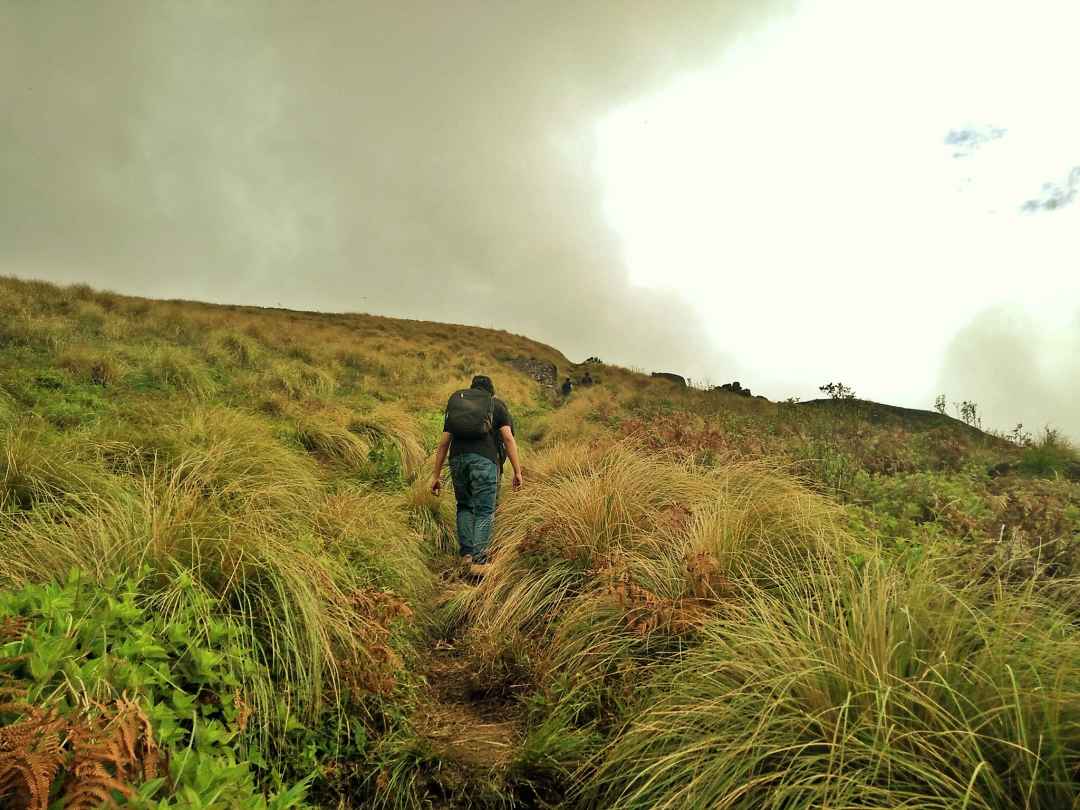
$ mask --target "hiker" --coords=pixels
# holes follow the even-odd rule
[[[589,371],[586,371],[579,383],[581,386],[588,387],[593,385],[594,381]]]
[[[564,398],[569,397],[572,392],[573,388],[573,384],[570,377],[566,377],[561,387],[561,392]]]
[[[437,448],[431,490],[437,497],[441,489],[441,469],[449,451],[451,472],[457,506],[457,526],[459,549],[463,561],[473,576],[482,576],[487,570],[487,553],[492,531],[501,470],[506,456],[510,459],[513,469],[513,486],[516,491],[522,484],[522,474],[510,414],[505,404],[494,396],[494,384],[488,376],[478,375],[473,378],[470,388],[457,391],[451,395],[445,410],[443,435]]]

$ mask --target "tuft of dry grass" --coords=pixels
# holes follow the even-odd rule
[[[633,669],[639,652],[696,631],[710,616],[737,606],[741,595],[752,589],[779,587],[794,576],[831,568],[857,545],[840,527],[837,508],[773,466],[760,462],[735,463],[708,469],[667,454],[646,454],[627,442],[590,447],[560,447],[545,453],[530,469],[530,486],[504,501],[497,516],[491,570],[480,588],[471,621],[479,644],[490,649],[511,646],[531,650],[540,679],[555,671],[571,671],[599,676],[616,668]]]
[[[434,496],[429,489],[430,475],[433,469],[433,462],[427,460],[404,495],[405,502],[411,525],[424,536],[434,549],[445,554],[456,554],[458,549],[456,530],[456,513],[455,502],[452,495]]]
[[[419,436],[419,429],[415,419],[400,404],[382,404],[369,413],[354,416],[349,422],[348,430],[374,444],[380,441],[386,441],[395,449],[402,469],[407,481],[415,478],[428,454],[421,443]]]
[[[355,572],[361,579],[381,582],[415,605],[430,594],[431,578],[426,565],[427,553],[422,535],[409,526],[406,504],[400,496],[358,488],[349,488],[325,496],[313,510],[312,519],[325,554],[338,561],[344,569]]]
[[[605,388],[593,387],[576,391],[556,408],[539,420],[526,438],[542,447],[550,447],[562,443],[588,443],[608,434],[610,422],[617,414],[617,402],[614,394]]]
[[[31,509],[37,504],[61,502],[66,498],[80,497],[109,488],[109,482],[91,450],[74,438],[52,434],[41,424],[30,422],[13,425],[0,435],[0,511],[11,509]]]
[[[760,807],[765,797],[786,807],[1054,808],[1076,804],[1075,772],[1080,760],[1080,727],[1075,721],[1080,698],[1080,644],[1064,611],[1032,594],[963,581],[930,564],[910,573],[874,564],[811,580],[812,587],[752,593],[736,621],[717,620],[703,628],[701,644],[660,672],[647,687],[648,698],[599,758],[596,777],[581,787],[581,804],[617,808]]]
[[[157,348],[152,352],[145,367],[146,372],[151,379],[159,384],[198,398],[206,397],[212,393],[216,386],[208,369],[194,358],[189,351],[173,346],[165,345]]]
[[[79,380],[97,385],[106,386],[120,381],[126,372],[125,364],[111,352],[82,346],[71,346],[61,352],[56,362],[59,366],[68,370]]]
[[[367,465],[372,445],[367,438],[351,430],[344,422],[347,417],[338,414],[336,419],[331,414],[321,413],[301,416],[297,423],[297,435],[302,445],[307,449],[325,459],[354,472],[362,470]]]
[[[268,364],[268,368],[257,378],[257,389],[261,392],[270,391],[282,394],[292,399],[297,400],[312,397],[330,397],[334,392],[337,385],[336,377],[331,370],[296,360],[273,360]]]
[[[211,357],[225,366],[243,369],[258,369],[263,363],[263,352],[257,341],[250,336],[238,331],[228,329],[211,332],[207,339],[207,349]]]

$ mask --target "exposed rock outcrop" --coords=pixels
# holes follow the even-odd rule
[[[515,357],[505,361],[509,365],[530,377],[545,387],[555,388],[558,377],[558,370],[555,364],[534,358],[524,357]]]
[[[735,381],[715,387],[713,390],[720,390],[738,394],[742,396],[749,397],[753,396],[750,389],[742,387],[740,382]]]

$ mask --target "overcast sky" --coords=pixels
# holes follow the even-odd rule
[[[1080,110],[1073,85],[1080,74],[1080,3],[1031,0],[802,0],[726,2],[529,2],[93,3],[0,1],[0,272],[99,286],[137,294],[393,315],[495,326],[551,342],[576,360],[591,355],[649,370],[672,370],[715,383],[737,380],[776,399],[814,396],[822,382],[842,379],[867,398],[929,408],[936,394],[979,402],[990,425],[1059,425],[1080,438]]]

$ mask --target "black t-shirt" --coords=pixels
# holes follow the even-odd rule
[[[501,465],[500,451],[502,444],[498,434],[502,426],[509,426],[513,431],[513,423],[507,407],[500,399],[494,397],[493,418],[493,431],[483,438],[453,438],[450,451],[450,458],[467,453],[475,453],[490,459],[497,465]],[[446,431],[445,416],[444,418],[444,431]]]

